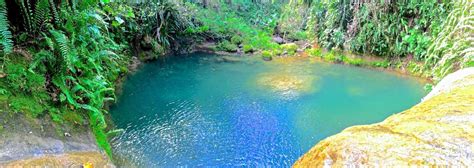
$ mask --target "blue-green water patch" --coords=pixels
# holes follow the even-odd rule
[[[169,58],[165,60],[148,63],[135,74],[130,76],[124,84],[123,91],[116,105],[111,108],[112,118],[118,128],[122,128],[126,131],[111,141],[116,158],[125,160],[140,167],[163,167],[183,165],[192,166],[269,166],[288,167],[303,154],[319,141],[352,125],[376,123],[392,114],[407,109],[417,103],[424,94],[423,83],[416,79],[379,71],[350,66],[313,62],[303,59],[284,59],[265,62],[259,58],[243,56],[239,57],[220,56],[196,53]]]

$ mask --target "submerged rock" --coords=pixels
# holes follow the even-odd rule
[[[316,78],[311,75],[301,74],[297,74],[285,72],[277,72],[273,73],[266,73],[259,75],[258,80],[258,85],[262,86],[265,88],[281,95],[281,98],[288,99],[293,99],[303,94],[311,93],[314,89],[313,84]]]
[[[360,166],[364,167],[397,166],[415,166],[419,165],[432,166],[455,166],[466,167],[474,165],[474,82],[474,73],[472,68],[468,70],[463,70],[446,77],[454,87],[446,87],[443,81],[433,90],[437,94],[431,94],[424,99],[424,101],[408,110],[391,116],[384,121],[376,124],[349,127],[340,133],[321,141],[295,163],[293,167],[321,167],[325,166],[340,167],[351,167]]]

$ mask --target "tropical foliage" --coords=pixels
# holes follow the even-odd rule
[[[454,2],[454,8],[450,13],[442,26],[441,31],[427,50],[427,53],[425,57],[425,69],[427,69],[428,74],[430,74],[438,80],[454,70],[474,66],[474,2],[467,0],[462,0]]]
[[[187,1],[151,0],[128,1],[90,0],[79,1],[29,0],[20,0],[10,1],[0,0],[0,104],[5,105],[6,111],[13,113],[21,112],[32,117],[50,117],[59,124],[70,124],[89,125],[95,134],[98,144],[110,155],[110,147],[107,142],[108,135],[117,132],[107,127],[105,105],[115,101],[115,87],[127,71],[132,56],[153,59],[168,52],[180,50],[195,43],[208,42],[216,42],[216,50],[231,52],[258,53],[268,60],[275,56],[285,55],[294,55],[301,50],[295,41],[313,41],[317,47],[306,50],[309,56],[333,62],[350,64],[358,66],[366,65],[375,67],[404,66],[432,77],[438,79],[457,69],[474,66],[474,5],[470,0],[448,1],[441,0],[409,1],[292,0],[220,0],[191,0]],[[378,62],[364,62],[362,58],[346,56],[345,51],[355,53],[376,55],[382,57]],[[405,66],[391,61],[405,59],[410,61]],[[413,62],[425,62],[421,66]]]
[[[105,104],[115,101],[115,84],[126,71],[131,52],[138,47],[130,47],[137,41],[149,36],[149,43],[166,48],[170,48],[178,33],[186,28],[188,23],[179,13],[178,8],[175,4],[167,1],[135,3],[123,3],[104,1],[66,1],[58,4],[50,0],[28,1],[19,0],[15,2],[19,9],[13,6],[6,6],[5,1],[0,0],[0,41],[2,49],[2,66],[0,70],[2,95],[6,100],[11,112],[23,112],[29,116],[36,117],[46,113],[59,124],[68,124],[64,122],[75,121],[71,124],[89,124],[96,136],[98,144],[110,155],[110,147],[107,142],[107,125],[105,119]],[[18,15],[6,12],[9,10],[19,10],[21,19],[9,22]],[[139,50],[146,50],[146,47],[138,46]],[[71,110],[81,115],[71,115]],[[89,118],[87,122],[80,118]]]

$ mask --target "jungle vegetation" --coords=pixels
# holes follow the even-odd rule
[[[252,53],[266,57],[272,57],[285,54],[290,56],[297,54],[298,46],[293,42],[304,41],[313,45],[305,51],[310,56],[321,57],[328,61],[341,62],[359,66],[366,65],[381,67],[407,68],[416,73],[438,80],[457,69],[474,66],[474,3],[469,0],[450,1],[446,0],[404,1],[389,0],[379,1],[357,0],[139,0],[132,1],[95,0],[0,0],[0,98],[1,112],[14,114],[21,113],[31,117],[49,117],[58,124],[89,125],[95,134],[99,146],[111,155],[110,147],[107,141],[109,135],[117,132],[108,128],[105,118],[107,113],[106,104],[114,102],[116,85],[128,71],[128,66],[133,56],[149,60],[171,53],[189,51],[194,45],[206,42],[216,43],[215,50],[231,52]],[[354,53],[358,55],[375,55],[385,61],[366,63],[362,56],[356,58],[344,56],[344,52]]]

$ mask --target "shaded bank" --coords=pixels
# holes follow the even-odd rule
[[[423,102],[406,111],[392,116],[380,123],[375,124],[349,127],[340,133],[321,141],[295,163],[294,167],[352,166],[357,165],[371,166],[390,165],[427,165],[436,166],[449,165],[468,166],[474,164],[474,136],[473,132],[474,126],[474,78],[474,72],[473,68],[461,70],[446,77]]]

